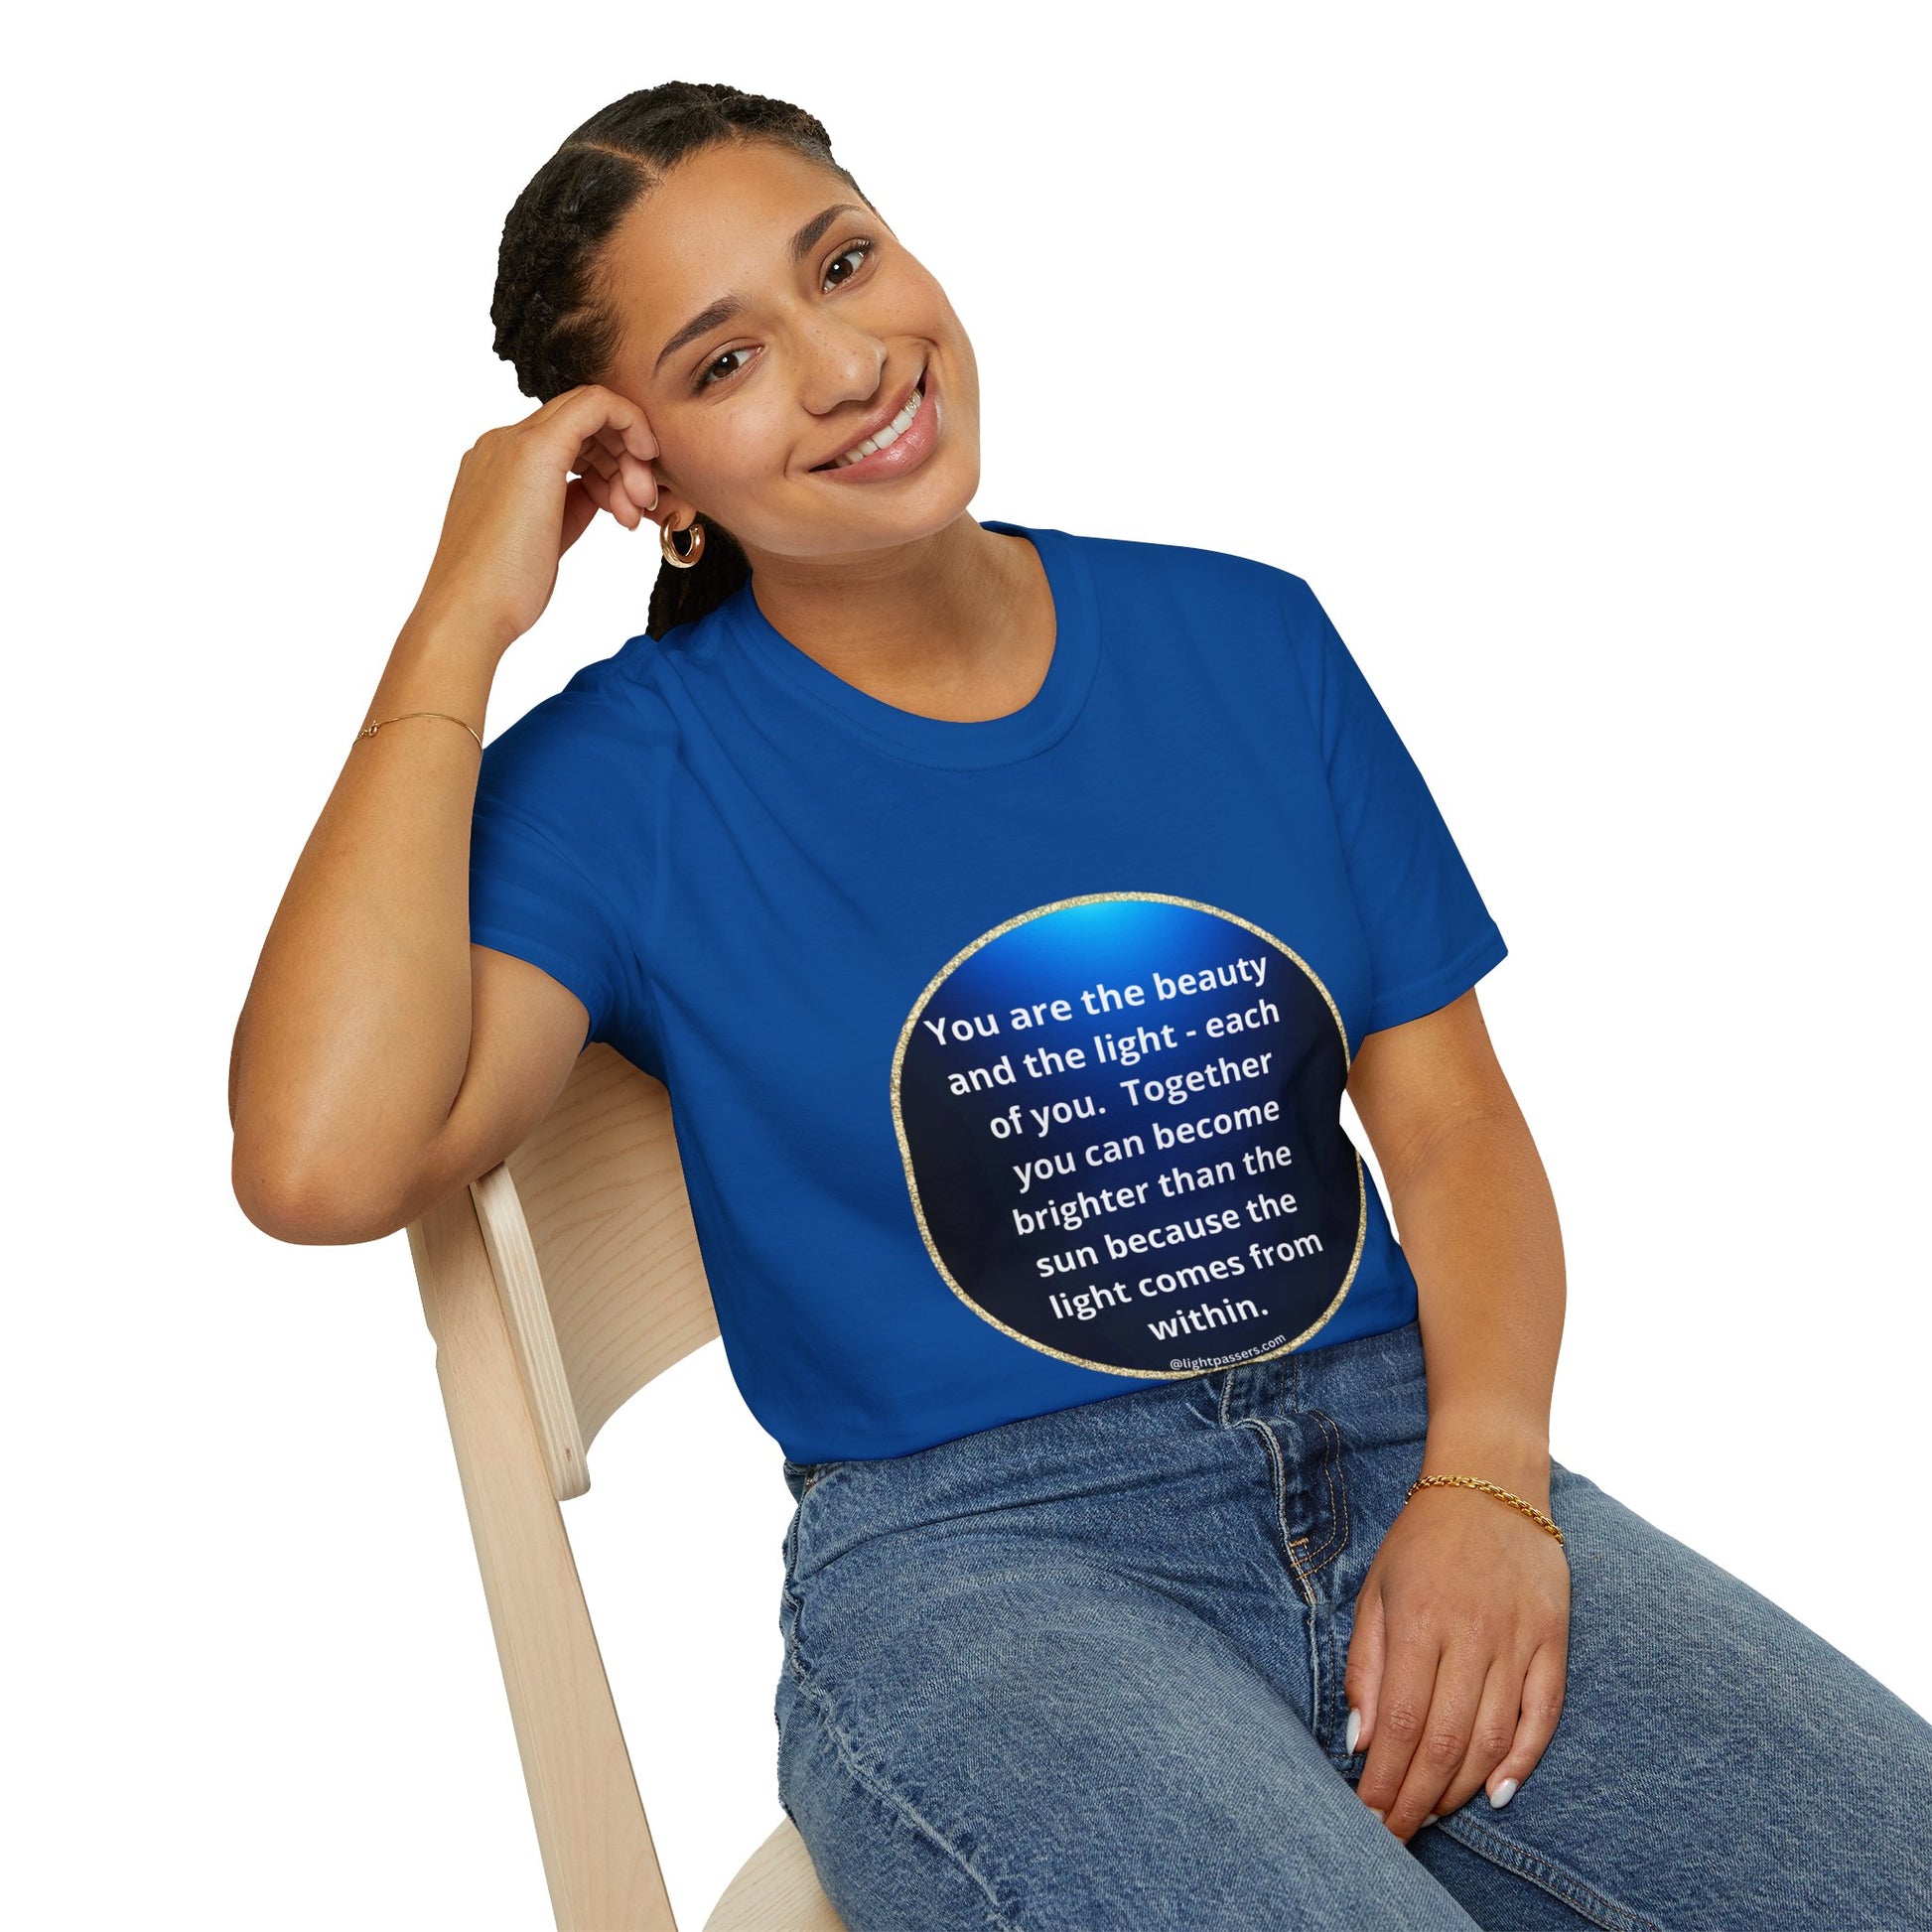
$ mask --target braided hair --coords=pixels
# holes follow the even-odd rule
[[[623,95],[575,128],[517,197],[503,224],[491,310],[495,353],[514,365],[519,392],[543,402],[579,385],[603,381],[618,348],[621,324],[599,279],[602,248],[634,203],[674,165],[716,142],[760,139],[780,143],[833,171],[870,207],[853,176],[836,162],[823,123],[796,105],[723,84],[670,81]],[[709,516],[699,562],[683,569],[662,561],[651,595],[645,631],[654,638],[715,609],[747,581],[751,567],[737,538]]]

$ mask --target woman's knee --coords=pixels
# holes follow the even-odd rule
[[[1932,1852],[1919,1815],[1932,1785],[1932,1725],[1829,1641],[1758,1590],[1572,1471],[1553,1476],[1553,1509],[1570,1540],[1574,1599],[1566,1698],[1549,1767],[1568,1798],[1585,1801],[1589,1817],[1630,1820],[1624,1856],[1642,1860],[1647,1884],[1681,1911],[1763,1894],[1792,1908],[1800,1893],[1819,1917],[1792,1916],[1789,1923],[1893,1923],[1881,1913],[1932,1896]]]

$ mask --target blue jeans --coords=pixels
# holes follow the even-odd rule
[[[1403,1843],[1375,1819],[1351,1787],[1366,1758],[1346,1751],[1344,1678],[1356,1591],[1423,1459],[1428,1411],[1420,1323],[1118,1395],[886,1459],[783,1466],[796,1506],[786,1535],[776,1718],[778,1793],[850,1932],[1243,1932],[1615,1928],[1617,1932],[1925,1932],[1932,1927],[1932,1725],[1791,1614],[1554,1460],[1550,1512],[1566,1533],[1573,1596],[1565,1703],[1555,1737],[1505,1809],[1476,1796]]]

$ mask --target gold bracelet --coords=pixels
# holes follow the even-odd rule
[[[383,725],[399,722],[406,718],[428,717],[443,718],[461,725],[477,742],[481,751],[483,745],[477,732],[464,721],[449,714],[427,711],[409,714],[403,714],[396,718],[369,723],[355,736],[357,740],[366,737],[373,737]]]
[[[1489,1482],[1468,1476],[1436,1474],[1422,1477],[1410,1485],[1405,1497],[1405,1503],[1420,1489],[1428,1486],[1447,1484],[1468,1486],[1496,1496],[1529,1516],[1554,1537],[1561,1546],[1565,1543],[1564,1533],[1552,1519],[1521,1498]]]

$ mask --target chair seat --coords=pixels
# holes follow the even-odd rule
[[[792,1821],[786,1816],[739,1871],[705,1923],[704,1932],[847,1932],[844,1924],[821,1888],[808,1852]]]

